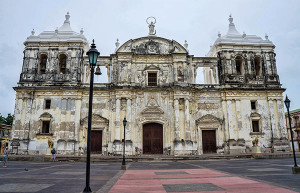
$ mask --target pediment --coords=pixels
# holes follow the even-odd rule
[[[164,38],[153,36],[146,36],[148,37],[137,38],[139,39],[130,40],[126,42],[116,50],[117,53],[126,53],[131,52],[138,55],[166,55],[176,53],[187,53],[187,51],[182,45],[177,42],[173,40],[169,40]]]
[[[41,115],[40,114],[40,118],[50,118],[48,119],[52,118],[52,115],[50,113],[46,112],[44,113]]]
[[[250,117],[260,117],[262,116],[258,113],[254,112],[250,114]]]
[[[97,114],[92,114],[92,120],[93,124],[94,122],[103,123],[104,123],[108,125],[109,124],[109,120]],[[88,122],[88,116],[80,120],[80,124],[83,124]]]
[[[152,64],[152,65],[146,67],[144,70],[159,70],[161,69],[157,66]]]
[[[205,115],[196,120],[196,124],[205,123],[210,123],[217,122],[221,124],[223,121],[223,120],[214,116],[210,114],[206,114],[208,115]]]

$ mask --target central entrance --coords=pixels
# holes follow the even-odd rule
[[[143,153],[146,154],[163,154],[163,127],[161,124],[155,123],[148,123],[143,125]]]
[[[92,130],[91,133],[91,153],[98,154],[102,153],[102,130]]]

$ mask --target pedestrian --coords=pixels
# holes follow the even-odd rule
[[[51,151],[52,156],[51,154],[52,161],[55,161],[56,155],[55,156],[56,152],[55,148],[54,147]]]
[[[3,167],[7,167],[6,164],[6,163],[8,159],[8,148],[6,148],[4,149],[3,158]]]

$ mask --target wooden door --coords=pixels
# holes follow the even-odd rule
[[[91,153],[102,153],[102,130],[92,130],[91,133]]]
[[[163,154],[163,127],[161,124],[155,123],[147,123],[149,124],[144,124],[143,129],[143,153],[146,154]]]
[[[203,153],[216,153],[216,131],[214,130],[202,130],[202,141]]]

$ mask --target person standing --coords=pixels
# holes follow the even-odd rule
[[[8,159],[8,148],[6,148],[4,149],[3,158],[3,167],[7,167],[6,164],[6,163]]]
[[[51,151],[52,156],[51,154],[52,161],[55,161],[56,155],[56,151],[54,147]]]

